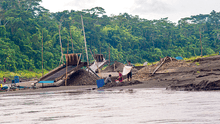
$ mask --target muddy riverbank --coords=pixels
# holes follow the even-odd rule
[[[108,84],[102,88],[97,89],[96,82],[97,78],[94,74],[89,74],[83,70],[81,70],[73,75],[75,80],[69,79],[68,84],[70,86],[59,86],[59,87],[51,85],[51,86],[46,88],[42,88],[42,84],[37,84],[38,88],[36,89],[30,89],[10,91],[16,93],[21,92],[44,92],[64,90],[80,90],[84,91],[89,90],[107,90],[111,89],[112,90],[117,89],[121,90],[125,89],[142,88],[165,88],[169,90],[193,91],[220,90],[220,76],[219,78],[220,72],[220,55],[205,58],[201,58],[191,61],[185,62],[187,61],[170,61],[163,64],[153,76],[152,72],[157,68],[160,63],[156,65],[152,65],[144,67],[138,71],[133,75],[133,82],[126,82],[126,76],[123,76],[124,80],[123,83],[115,83],[114,80],[118,77],[116,76],[112,77],[113,82],[110,84]],[[22,86],[26,86],[31,87],[31,83],[38,81],[33,81],[29,82],[21,82],[16,85]],[[3,93],[5,92],[0,92]]]
[[[145,71],[141,70],[140,71],[137,75],[135,75],[136,79],[146,81],[151,84],[156,84],[152,86],[155,86],[159,84],[161,87],[163,83],[165,87],[170,90],[178,90],[197,91],[216,90],[220,90],[220,76],[219,78],[220,72],[220,56],[218,55],[219,56],[214,56],[205,58],[201,58],[191,61],[185,62],[187,61],[176,61],[165,63],[152,77],[151,73],[153,69],[157,66],[149,68],[148,66],[149,69],[145,69]]]

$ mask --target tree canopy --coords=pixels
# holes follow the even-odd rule
[[[220,12],[213,11],[208,14],[202,14],[180,19],[177,24],[170,21],[166,18],[162,18],[158,20],[152,20],[144,19],[126,13],[110,16],[105,15],[105,10],[101,7],[96,7],[79,11],[72,10],[70,11],[66,10],[61,12],[52,13],[40,5],[41,0],[0,0],[0,69],[13,71],[25,69],[28,70],[41,69],[41,47],[42,37],[43,35],[44,51],[44,66],[48,71],[58,66],[61,56],[60,50],[59,27],[60,29],[63,51],[65,54],[67,51],[67,46],[68,40],[70,46],[69,53],[83,53],[82,60],[86,61],[81,21],[81,14],[83,17],[87,43],[89,49],[94,53],[103,53],[107,60],[109,47],[111,52],[111,61],[125,62],[129,60],[134,63],[142,63],[146,61],[151,62],[156,61],[163,57],[168,56],[174,57],[179,56],[188,57],[200,55],[201,54],[200,33],[202,43],[203,55],[215,53],[219,51],[220,45],[220,31],[219,27],[220,23]],[[90,61],[93,60],[91,55],[89,55]]]

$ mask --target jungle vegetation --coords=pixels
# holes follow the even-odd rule
[[[63,54],[67,53],[67,44],[69,40],[69,53],[83,53],[82,60],[86,61],[84,45],[84,41],[81,22],[81,15],[83,16],[88,50],[93,52],[91,53],[102,53],[108,60],[108,53],[109,47],[111,52],[111,61],[118,61],[124,63],[129,59],[133,63],[142,63],[146,61],[151,62],[157,61],[161,58],[168,56],[174,57],[178,56],[187,57],[197,56],[201,55],[201,45],[202,42],[202,54],[205,55],[216,53],[220,50],[220,35],[220,12],[213,11],[208,14],[201,14],[183,18],[176,23],[168,20],[168,18],[162,18],[158,20],[150,20],[141,18],[137,15],[131,15],[127,13],[120,13],[119,15],[105,16],[105,9],[101,7],[96,7],[80,11],[71,10],[71,11],[66,10],[61,12],[52,13],[48,10],[40,5],[41,0],[0,0],[0,70],[13,72],[21,70],[28,70],[33,71],[41,68],[42,38],[43,36],[44,52],[44,66],[46,70],[50,70],[58,66],[61,58],[61,50],[59,36],[59,29],[61,29],[61,35],[63,50]],[[91,63],[93,59],[89,51],[89,59]],[[201,42],[200,44],[200,35],[201,37]]]

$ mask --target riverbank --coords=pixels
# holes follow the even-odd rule
[[[158,82],[160,83],[155,82],[143,81],[141,82],[143,83],[139,84],[124,86],[120,86],[104,88],[97,88],[97,85],[93,85],[77,86],[68,86],[50,87],[45,88],[29,89],[24,89],[12,91],[0,92],[0,94],[11,94],[24,93],[41,92],[56,92],[60,91],[65,92],[72,91],[85,92],[91,90],[123,90],[135,89],[144,88],[166,88],[168,84],[166,83]],[[34,81],[30,81],[28,82],[22,82],[17,84],[17,85],[22,86],[31,86],[31,83],[34,83]],[[41,85],[43,84],[39,84],[37,85]]]
[[[0,71],[0,80],[4,80],[2,79],[3,75],[6,79],[6,83],[8,84],[13,82],[11,81],[14,80],[14,76],[19,76],[20,83],[21,82],[23,82],[36,80],[42,76],[42,70],[36,70],[32,71],[24,70],[20,70],[15,72],[5,71]],[[48,71],[44,69],[44,74],[46,74],[50,71]]]
[[[161,66],[161,67],[153,76],[151,71],[158,67],[159,63],[155,66],[150,66],[146,68],[141,70],[135,75],[136,79],[143,80],[144,80],[152,84],[163,84],[165,85],[167,89],[171,90],[190,91],[199,91],[216,90],[220,90],[220,76],[219,78],[220,72],[220,55],[215,55],[217,56],[213,56],[201,58],[185,61],[171,61],[167,62]]]
[[[38,92],[42,92],[61,91],[76,90],[80,91],[95,90],[124,90],[128,89],[149,88],[165,88],[169,90],[220,90],[220,77],[219,79],[220,71],[220,55],[203,58],[200,58],[192,60],[182,61],[184,60],[178,61],[170,61],[163,64],[153,76],[152,72],[157,68],[160,63],[144,67],[136,72],[133,76],[133,82],[126,82],[126,76],[124,76],[124,82],[116,85],[114,81],[113,84],[97,89],[95,82],[91,84],[87,84],[83,85],[78,83],[76,84],[74,83],[69,86],[61,86],[57,87],[52,85],[46,88],[41,88],[43,84],[37,84],[38,89],[30,89],[20,90],[5,92],[1,92],[1,94],[8,93],[15,93]],[[17,83],[17,85],[22,86],[31,87],[31,83],[35,83],[38,81],[30,81]],[[116,77],[115,76],[111,78],[113,81]],[[82,74],[77,75],[82,77]],[[88,75],[82,78],[85,79]],[[86,82],[88,81],[83,81]]]

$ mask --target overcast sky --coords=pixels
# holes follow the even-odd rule
[[[117,15],[120,13],[125,13],[125,12],[134,16],[137,15],[141,18],[149,19],[150,20],[163,18],[168,17],[168,19],[172,21],[177,23],[178,20],[182,18],[189,17],[192,15],[204,14],[208,14],[213,10],[217,11],[218,13],[220,10],[220,0],[42,0],[42,1],[41,5],[52,12],[56,12],[66,10],[75,10],[90,9],[94,7],[101,7],[105,9],[107,15]]]

